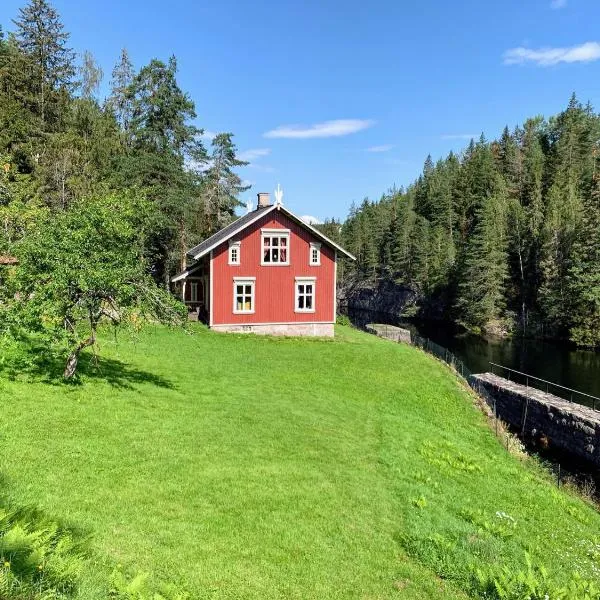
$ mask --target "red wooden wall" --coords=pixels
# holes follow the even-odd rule
[[[301,322],[335,322],[335,251],[324,244],[321,245],[321,265],[312,267],[309,263],[310,243],[321,241],[276,209],[231,239],[241,242],[240,265],[228,265],[229,242],[225,242],[213,251],[213,297],[212,324],[288,323]],[[290,230],[289,265],[261,266],[261,228]],[[233,277],[255,277],[255,314],[233,314]],[[295,280],[297,276],[315,276],[315,313],[295,313]]]

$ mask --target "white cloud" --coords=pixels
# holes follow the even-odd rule
[[[269,148],[259,148],[257,149],[251,149],[240,152],[237,156],[238,159],[244,161],[252,162],[262,157],[269,155],[271,151]]]
[[[366,129],[374,124],[374,120],[348,119],[338,119],[307,126],[297,125],[288,125],[280,126],[263,134],[265,138],[270,138],[302,139],[336,137],[351,134]]]
[[[576,46],[561,48],[553,48],[549,47],[536,49],[521,47],[510,49],[504,53],[504,64],[510,65],[517,64],[522,64],[530,62],[540,66],[551,66],[561,63],[590,62],[600,59],[600,43],[596,42],[589,42]]]
[[[550,4],[550,7],[555,10],[557,10],[563,8],[567,5],[567,0],[552,0]]]
[[[313,216],[309,215],[304,215],[300,217],[304,222],[310,225],[318,225],[323,223],[323,221]]]
[[[462,134],[447,134],[441,135],[441,139],[446,140],[469,140],[480,137],[476,134],[468,133],[464,133]]]
[[[208,130],[204,130],[204,132],[200,135],[201,139],[211,141],[216,137],[217,133]]]
[[[367,152],[378,153],[390,151],[394,146],[390,144],[385,144],[383,145],[373,146],[366,149]]]

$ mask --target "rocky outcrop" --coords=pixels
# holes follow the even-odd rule
[[[340,308],[346,312],[357,311],[368,311],[397,317],[406,316],[414,316],[418,308],[418,303],[421,299],[421,294],[411,287],[398,284],[390,280],[373,279],[361,280],[347,278],[338,293]]]

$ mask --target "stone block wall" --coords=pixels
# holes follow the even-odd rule
[[[490,373],[486,373],[472,376],[471,384],[476,390],[480,385],[485,392],[484,396],[489,404],[495,402],[498,417],[515,428],[527,438],[536,440],[543,437],[550,447],[554,447],[600,467],[600,412],[588,407],[571,402],[545,392],[518,384]]]
[[[397,342],[411,343],[411,334],[409,330],[395,326],[384,324],[370,323],[366,325],[366,330],[369,332],[384,338]]]

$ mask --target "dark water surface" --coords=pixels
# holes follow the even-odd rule
[[[517,337],[509,339],[495,338],[486,338],[459,331],[453,326],[432,322],[422,322],[401,320],[385,314],[362,311],[349,316],[358,323],[370,321],[404,326],[446,348],[462,360],[472,373],[491,371],[490,362],[496,363],[600,398],[600,352],[588,350],[580,350],[563,343],[528,339]],[[574,395],[573,399],[585,405],[592,402],[580,396]],[[568,393],[559,393],[551,388],[551,392],[568,397]],[[495,369],[496,373],[504,376],[500,370]]]

